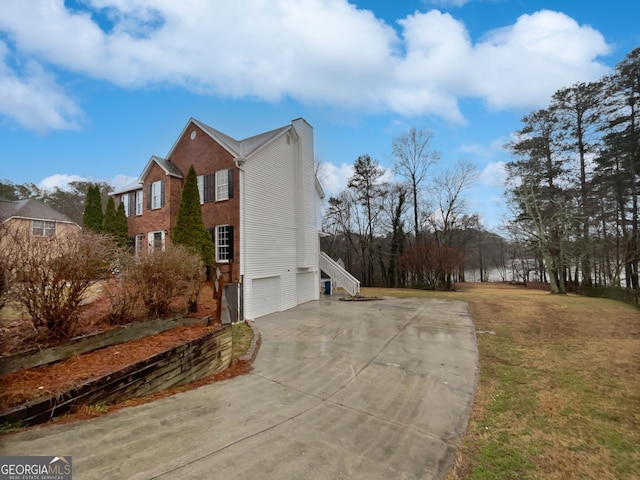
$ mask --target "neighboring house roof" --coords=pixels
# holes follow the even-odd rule
[[[295,136],[295,131],[291,125],[287,125],[270,131],[241,140],[237,140],[191,117],[166,157],[170,158],[179,141],[192,123],[197,126],[235,157],[243,157],[247,158],[286,132],[291,131]]]
[[[36,220],[53,221],[78,225],[65,215],[35,199],[30,199],[10,201],[0,197],[0,223],[4,223],[13,218]]]
[[[109,195],[116,195],[128,192],[139,190],[141,190],[143,186],[142,182],[138,181],[136,181],[124,185],[120,187],[109,193]]]
[[[182,172],[170,161],[166,159],[153,155],[150,159],[139,178],[138,180],[141,184],[147,175],[154,164],[156,164],[162,168],[166,175],[175,177],[179,178],[183,178]]]

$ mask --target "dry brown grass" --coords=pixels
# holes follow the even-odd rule
[[[448,479],[627,479],[640,478],[640,310],[619,302],[568,295],[556,296],[542,291],[500,284],[464,284],[457,292],[447,293],[364,289],[363,294],[438,297],[467,301],[477,330],[494,332],[494,334],[478,334],[481,374],[468,431]]]

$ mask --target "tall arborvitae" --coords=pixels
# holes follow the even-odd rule
[[[83,227],[97,232],[102,232],[103,216],[102,205],[99,187],[96,185],[90,185],[87,191],[83,216]]]
[[[114,199],[111,195],[108,199],[103,219],[102,227],[101,232],[106,234],[115,235],[116,212]]]
[[[118,242],[125,246],[129,239],[128,232],[128,227],[127,218],[125,210],[124,203],[120,202],[119,206],[116,213],[115,220],[115,226],[114,233]]]
[[[172,241],[176,244],[181,244],[194,249],[201,257],[206,266],[212,265],[214,258],[214,247],[211,236],[205,227],[202,218],[202,213],[195,169],[192,165],[189,169],[181,195],[181,200],[176,220],[176,225],[173,231]]]
[[[116,211],[114,199],[110,196],[108,200],[103,220],[102,233],[112,235],[120,245],[126,245],[128,238],[127,220],[123,202],[120,205]]]

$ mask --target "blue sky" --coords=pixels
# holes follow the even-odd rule
[[[441,0],[437,1],[329,0],[181,0],[3,0],[0,12],[0,178],[17,183],[31,182],[43,187],[62,186],[70,179],[108,180],[114,184],[139,175],[151,155],[165,156],[191,116],[239,140],[289,123],[294,118],[303,117],[314,127],[316,156],[323,164],[324,190],[333,195],[343,188],[356,157],[367,153],[387,169],[392,167],[391,147],[393,139],[413,126],[434,130],[433,147],[441,152],[440,169],[466,158],[477,166],[480,177],[467,196],[469,210],[480,213],[489,228],[500,225],[502,184],[501,165],[509,158],[501,147],[519,127],[522,115],[547,105],[553,92],[579,81],[597,80],[640,43],[640,5],[629,1]]]

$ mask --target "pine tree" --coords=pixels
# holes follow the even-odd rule
[[[101,232],[106,234],[115,235],[116,212],[114,199],[111,195],[108,199],[103,219],[102,227]]]
[[[189,169],[182,191],[180,204],[176,220],[176,225],[173,231],[173,243],[184,245],[193,249],[200,255],[205,265],[208,266],[212,265],[214,258],[214,247],[213,242],[209,233],[206,229],[203,222],[196,174],[193,164]]]
[[[125,246],[128,240],[128,231],[126,214],[123,203],[120,204],[116,211],[114,199],[110,196],[108,200],[103,220],[102,233],[112,235],[120,245]]]
[[[101,232],[102,228],[103,220],[102,202],[98,185],[90,185],[87,190],[87,191],[83,216],[83,226],[88,229],[92,230],[96,232]]]
[[[124,203],[121,202],[117,210],[115,218],[115,225],[114,234],[119,243],[125,246],[129,239],[128,234],[128,226],[127,217],[125,211]]]

